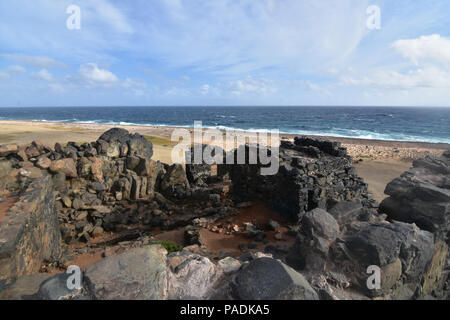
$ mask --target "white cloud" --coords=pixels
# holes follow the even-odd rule
[[[46,81],[50,81],[53,79],[53,75],[45,69],[42,69],[38,72],[34,72],[30,74],[30,76],[36,79],[44,80]]]
[[[438,34],[422,36],[421,37],[414,39],[399,40],[393,43],[393,48],[404,57],[411,60],[416,65],[423,61],[428,61],[436,63],[440,63],[445,65],[450,66],[450,38],[443,37]]]
[[[63,68],[67,66],[65,64],[48,57],[44,56],[31,56],[23,54],[4,54],[3,57],[9,60],[15,61],[25,65],[28,65],[34,67],[51,69],[52,68]]]
[[[10,75],[6,72],[0,71],[0,80],[6,80],[10,78]]]
[[[378,71],[360,78],[346,77],[341,77],[341,83],[345,85],[361,85],[376,88],[393,89],[404,90],[416,88],[450,88],[450,73],[444,70],[434,67],[429,67],[421,69],[411,70],[405,73],[401,73],[397,71]]]
[[[11,66],[10,66],[6,69],[8,72],[20,74],[26,73],[26,69],[24,67],[17,65],[13,65]]]
[[[118,82],[118,77],[110,71],[103,69],[99,68],[96,63],[88,63],[81,65],[79,69],[78,74],[81,79],[85,81],[89,84],[110,84]]]
[[[120,10],[113,5],[107,0],[93,0],[86,3],[87,6],[92,6],[96,11],[102,20],[114,27],[117,31],[130,34],[134,32],[133,28],[128,22],[126,18]]]
[[[246,94],[267,95],[273,93],[277,91],[274,86],[273,82],[267,79],[257,79],[250,77],[248,77],[242,80],[232,81],[228,83],[228,89],[232,95],[240,96]]]

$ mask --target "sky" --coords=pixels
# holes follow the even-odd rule
[[[0,0],[0,106],[140,106],[309,105],[384,106],[450,106],[450,0],[217,0],[14,0]],[[380,19],[374,16],[373,6],[379,7]],[[372,28],[378,20],[380,28]]]

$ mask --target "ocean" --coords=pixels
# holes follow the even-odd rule
[[[18,107],[14,108],[0,108],[0,120],[22,120],[60,122],[94,123],[132,125],[172,126],[193,127],[195,121],[202,121],[204,127],[223,129],[236,129],[254,131],[277,129],[282,133],[313,135],[399,141],[416,141],[440,143],[450,143],[450,108],[368,107]]]

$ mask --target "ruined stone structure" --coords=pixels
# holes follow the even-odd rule
[[[282,141],[279,151],[279,158],[280,168],[276,175],[263,176],[259,173],[262,166],[258,164],[254,165],[233,165],[227,166],[233,185],[233,194],[238,201],[260,199],[282,213],[291,221],[298,222],[306,212],[317,208],[327,209],[340,201],[358,199],[362,200],[365,204],[371,199],[366,186],[362,178],[358,177],[356,170],[352,165],[351,160],[339,143],[301,137],[295,139],[294,143],[287,141]],[[247,146],[246,151],[247,155],[251,147]],[[234,154],[237,158],[237,150]]]

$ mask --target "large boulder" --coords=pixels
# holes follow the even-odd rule
[[[168,297],[172,300],[202,300],[207,299],[213,295],[224,275],[221,269],[219,268],[207,258],[184,250],[183,251],[169,255],[168,259],[170,268],[170,272],[168,274]]]
[[[438,158],[426,157],[428,158],[418,160],[413,163],[414,167],[407,171],[387,185],[385,193],[390,196],[381,203],[379,211],[386,214],[393,219],[400,221],[417,224],[421,228],[429,231],[435,233],[438,238],[445,239],[450,228],[450,223],[447,216],[450,212],[450,186],[449,182],[450,172],[450,159],[444,156]]]
[[[398,275],[400,269],[405,283],[409,283],[418,286],[423,276],[426,272],[429,264],[433,256],[434,248],[434,237],[430,232],[421,230],[414,225],[398,222],[390,223],[386,223],[373,224],[369,225],[358,233],[346,240],[346,245],[351,255],[355,261],[355,268],[360,271],[355,274],[362,288],[366,289],[367,269],[370,266],[376,266],[382,269],[382,274]],[[395,281],[391,279],[389,283],[391,287],[384,283],[383,290],[379,292],[369,292],[372,294],[384,294],[394,285]],[[390,278],[395,278],[398,276],[393,276]]]
[[[75,178],[78,176],[77,169],[75,163],[75,161],[71,158],[65,158],[67,159],[63,159],[52,161],[52,162],[49,168],[51,172],[56,173],[63,173],[67,176],[65,177]]]
[[[162,177],[160,187],[163,193],[172,197],[182,198],[185,197],[190,188],[185,171],[181,164],[174,164],[168,168],[166,174]]]
[[[250,264],[238,273],[232,284],[232,294],[235,299],[244,300],[318,300],[318,295],[310,285],[303,275],[281,262],[270,258],[261,258],[252,261]]]
[[[87,268],[85,275],[89,290],[96,299],[107,300],[162,300],[167,298],[167,271],[166,267],[167,259],[166,255],[167,251],[162,247],[158,245],[151,245],[130,250],[118,255],[110,256]]]
[[[32,182],[28,188],[0,222],[0,280],[5,279],[10,279],[39,272],[42,262],[46,261],[51,263],[58,261],[61,255],[61,234],[58,220],[58,216],[53,189],[52,178],[48,175],[43,177],[38,178]]]
[[[321,209],[318,208],[306,213],[301,220],[301,226],[294,245],[291,250],[288,257],[288,262],[297,269],[306,269],[316,271],[324,271],[328,257],[329,247],[336,239],[340,232],[338,223],[329,213]]]
[[[102,134],[97,142],[100,146],[100,154],[102,154],[113,158],[129,156],[137,156],[149,159],[153,156],[153,144],[140,134],[130,134],[127,130],[119,128],[113,128]]]
[[[5,157],[13,154],[17,154],[19,150],[19,147],[16,145],[0,145],[0,157]]]

